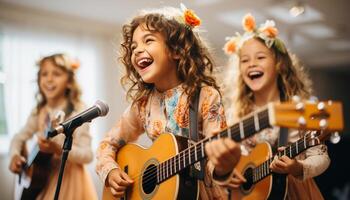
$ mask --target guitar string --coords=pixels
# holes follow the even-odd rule
[[[163,172],[160,174],[164,175],[165,179],[159,181],[162,181],[168,178],[173,175],[174,175],[174,173],[170,175],[170,176],[166,174],[166,171],[169,165],[163,164],[163,166],[161,166],[161,170],[158,170],[158,167],[155,167],[151,170],[146,171],[144,176],[144,180],[145,178],[144,184],[148,184],[149,182],[154,180],[154,176],[159,174],[154,174],[158,171],[156,170],[161,171]],[[253,129],[253,132],[255,132],[255,128],[252,127],[252,122],[254,126],[254,122],[252,118],[248,118],[248,119],[242,121],[246,121],[246,123],[243,123],[244,129],[245,131],[247,127]],[[184,156],[182,158],[188,158],[188,156],[193,156],[192,151],[190,153],[192,154],[188,155],[188,149],[194,147],[193,145],[185,150]],[[267,118],[268,120],[268,114],[265,109],[264,111],[261,112],[261,118],[266,120]],[[238,128],[232,130],[235,132],[237,132],[230,136],[239,136],[240,132]],[[262,122],[264,123],[260,124],[264,127],[269,125],[269,122],[263,121]],[[183,168],[181,170],[180,168],[178,172],[184,169],[190,165],[190,163]],[[221,132],[224,134],[222,135],[227,134],[227,130]],[[143,174],[139,174],[134,178],[137,178],[141,176]],[[161,164],[166,162],[170,160],[172,160],[172,158],[168,160],[161,163]],[[178,165],[178,163],[175,158],[175,164],[177,163]],[[181,160],[181,154],[183,151],[180,153],[180,158]],[[173,162],[170,163],[173,164]],[[232,126],[233,127],[236,125]],[[196,143],[199,144],[201,143]],[[151,180],[150,178],[151,175]]]
[[[185,159],[190,157],[188,156],[195,157],[195,153],[196,154],[198,155],[198,151],[202,151],[201,147],[201,143],[206,142],[208,142],[204,140],[209,140],[209,138],[202,140],[202,142],[198,143],[197,144],[186,149],[180,152],[177,156],[180,155],[180,157],[179,159],[181,164],[181,159],[185,158]],[[179,164],[179,162],[177,162],[177,159],[174,160],[175,157],[168,159],[168,160],[161,163],[158,166],[163,163],[168,162],[171,160],[171,162],[164,166],[164,163],[160,170],[164,170],[164,171],[168,168],[172,168],[171,166],[169,167],[169,164],[172,165],[175,163],[175,166]],[[230,132],[235,132],[230,136],[233,138],[240,135],[240,131],[238,128],[234,129],[233,128],[237,125],[237,124],[229,128],[233,129],[233,131]],[[251,120],[243,124],[244,126],[244,130],[247,130],[249,127],[253,129],[252,122],[254,126],[254,122],[252,118]],[[148,176],[153,176],[154,174],[154,170],[157,170],[157,168],[156,168],[152,170],[148,170],[149,173],[145,172],[144,178],[148,178]],[[227,129],[221,132],[223,137],[227,136]],[[190,150],[190,156],[188,153],[189,149],[192,149],[195,147],[196,145],[196,151],[192,151]],[[138,177],[143,174],[139,174],[134,178],[138,178]],[[213,138],[217,137],[217,135],[215,136],[213,136]],[[183,168],[183,169],[187,167],[189,164],[187,166]],[[267,116],[264,116],[261,118],[265,117]],[[255,128],[254,131],[252,132],[255,132]],[[183,152],[184,152],[186,153],[182,153]],[[267,115],[267,111],[266,114]]]
[[[158,169],[158,167],[156,167],[151,170],[146,171],[144,174],[144,179],[148,179],[144,182],[152,181],[154,179],[149,179],[151,175],[153,177]],[[180,155],[180,160],[184,158],[188,158],[189,156],[193,157],[192,151],[190,151],[190,155],[188,154],[189,148],[194,148],[194,146],[192,146],[181,152],[177,155]],[[254,121],[252,118],[246,118],[248,119],[242,121],[246,121],[246,123],[243,123],[244,129],[245,130],[250,127],[253,129]],[[233,134],[230,136],[233,138],[240,135],[240,131],[237,127],[236,129],[233,129]],[[262,120],[264,119],[268,119],[268,114],[267,110],[263,110],[265,111],[260,112]],[[164,174],[165,176],[167,175],[165,170],[168,168],[168,165],[164,164],[163,165],[159,171],[162,171],[162,175]],[[260,124],[264,126],[264,127],[269,125],[268,121],[261,121],[264,123]],[[132,178],[134,180],[142,175],[142,173],[136,175],[136,177]],[[223,136],[226,136],[227,132],[227,130],[223,131],[222,130]],[[179,164],[175,158],[175,162],[171,161],[171,165],[175,163],[175,164]],[[178,172],[184,169],[190,165],[191,164],[189,164],[184,167],[183,168],[178,170]],[[160,166],[161,164],[173,159],[175,157],[163,162],[156,166]],[[231,128],[231,129],[238,125],[238,123],[229,128]],[[210,139],[211,138],[208,138],[203,140],[203,142]],[[198,148],[197,152],[198,154],[198,150],[202,150]],[[214,138],[218,135],[211,137]],[[198,143],[196,145],[200,144],[202,143]],[[255,129],[252,131],[255,132]],[[184,154],[183,156],[182,158],[182,154]],[[173,173],[171,176],[174,175]],[[186,153],[181,153],[184,152]]]
[[[288,154],[290,155],[291,151],[295,151],[297,149],[296,145],[293,145],[294,143],[285,148],[287,149],[285,154],[284,154],[281,156],[286,155],[289,157]],[[275,156],[271,157],[267,160],[262,163],[253,169],[256,173],[256,170],[258,170],[258,168],[262,168],[266,163],[271,162],[270,160],[274,158],[274,157]],[[304,140],[309,141],[310,138],[308,138],[309,134],[305,136],[297,141],[297,146],[298,146],[304,143]],[[253,176],[254,171],[249,171],[246,176],[249,178],[251,178],[251,176]],[[303,151],[312,146],[310,144],[310,146],[304,149]],[[266,174],[268,175],[264,175],[264,177],[260,177],[263,178],[270,174]],[[261,171],[265,172],[267,171],[263,169]],[[292,146],[292,148],[288,147],[291,146]],[[281,157],[280,155],[277,156]],[[275,154],[276,155],[280,153]],[[271,171],[267,172],[270,173],[270,172]],[[257,181],[261,180],[260,178],[259,180]]]
[[[311,141],[312,137],[310,134],[307,134],[307,135],[301,138],[297,141],[297,145],[292,145],[296,143],[295,142],[292,144],[285,148],[287,149],[285,154],[282,154],[282,156],[285,155],[289,157],[288,155],[290,155],[291,151],[293,152],[300,148],[299,144],[300,145],[304,145],[303,144],[306,140],[307,142]],[[262,168],[262,166],[269,162],[273,162],[271,161],[270,160],[274,158],[275,155],[280,154],[278,153],[271,157],[259,165],[254,168],[251,168],[254,170],[247,172],[247,173],[245,177],[247,177],[247,179],[251,178],[251,180],[254,173],[258,168]],[[253,183],[255,183],[261,180],[265,177],[271,174],[271,172],[270,168],[268,168],[269,170],[266,175],[265,175],[261,177],[256,181]],[[305,149],[305,147],[303,147],[304,149],[300,152],[298,152],[298,154],[316,145],[308,145]],[[267,171],[263,169],[262,171],[265,173]],[[281,155],[278,155],[278,157],[281,157]],[[292,146],[291,149],[289,146]],[[296,147],[297,146],[299,147]]]
[[[158,181],[162,181],[168,178],[171,176],[175,175],[175,173],[170,174],[170,176],[165,172],[167,171],[171,171],[168,169],[172,168],[173,164],[177,165],[178,163],[182,161],[177,162],[177,160],[172,158],[167,160],[154,167],[150,170],[146,170],[144,174],[143,179],[145,179],[144,184],[148,184],[149,182],[154,180],[154,176],[158,175],[157,171],[161,171],[162,176],[164,174],[165,179],[161,180],[156,179],[158,183]],[[190,148],[194,148],[194,146],[192,146],[182,151],[176,156],[180,155],[178,160],[189,158],[190,155],[192,159],[196,152],[198,156],[198,151],[202,151],[198,147],[195,152],[190,150],[190,154],[188,154],[188,152]],[[253,117],[248,117],[250,118],[245,119],[243,124],[244,130],[247,130],[247,128],[253,129],[252,132],[256,132],[255,129],[254,122],[255,124]],[[269,126],[269,122],[263,121],[264,120],[268,119],[268,114],[267,110],[264,110],[259,113],[262,121],[261,126],[262,124],[264,128]],[[233,128],[238,125],[238,123],[230,127],[230,129],[233,129],[231,137],[233,138],[238,136],[240,135],[240,131],[238,128],[234,129]],[[186,166],[181,169],[177,170],[175,168],[176,173],[188,167],[191,164],[187,164]],[[227,136],[228,133],[226,128],[226,130],[222,131],[222,136]],[[136,175],[133,179],[134,180],[139,177],[142,176],[142,173]],[[158,167],[163,163],[167,163],[165,162],[171,162],[167,164],[163,164],[159,170]],[[208,138],[201,141],[204,142],[205,140],[209,140],[211,138]],[[217,135],[212,137],[213,138],[217,137]],[[196,147],[198,144],[202,144],[197,142]],[[184,154],[183,156],[182,158],[182,154]]]

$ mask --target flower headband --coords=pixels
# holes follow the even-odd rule
[[[54,64],[69,70],[76,71],[80,66],[80,61],[76,58],[72,58],[68,56],[65,54],[57,53],[59,54],[55,54],[41,58],[38,62],[37,65],[40,66],[44,61],[49,59],[53,61],[54,63]]]
[[[166,18],[170,20],[175,20],[179,23],[182,24],[191,29],[193,29],[197,27],[201,24],[201,22],[200,18],[196,15],[194,11],[190,9],[187,9],[185,5],[181,3],[180,5],[180,9],[171,7],[165,7],[160,9],[144,10],[143,10],[141,14],[145,14],[144,15],[153,13],[157,13],[162,14]]]
[[[256,28],[256,24],[255,19],[249,12],[248,14],[244,16],[242,23],[245,33],[241,36],[237,31],[235,36],[226,38],[227,41],[223,49],[227,55],[229,55],[236,54],[240,48],[241,48],[245,41],[246,41],[254,37],[257,37],[262,39],[265,43],[268,48],[270,48],[274,45],[280,52],[285,53],[286,53],[286,50],[284,45],[282,41],[278,38],[277,39],[278,32],[277,28],[275,26],[275,22],[272,20],[268,20],[263,24],[261,24],[259,28]]]

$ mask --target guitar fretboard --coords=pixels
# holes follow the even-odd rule
[[[259,112],[256,112],[246,117],[242,120],[231,127],[225,130],[214,136],[204,139],[184,150],[175,156],[159,164],[156,171],[157,179],[157,183],[161,183],[184,169],[205,158],[206,156],[204,148],[206,143],[220,138],[228,137],[232,139],[237,142],[239,142],[248,137],[249,137],[263,129],[270,127],[269,118],[268,108],[267,108]]]
[[[313,146],[315,146],[319,144],[318,140],[314,139],[314,137],[312,137],[311,133],[308,133],[307,135],[288,146],[282,151],[281,151],[276,154],[278,157],[287,156],[290,158],[293,158],[305,150]],[[272,173],[272,172],[269,166],[272,162],[274,158],[275,157],[272,157],[267,160],[255,168],[253,169],[252,174],[248,174],[248,176],[252,176],[253,183],[256,183]]]

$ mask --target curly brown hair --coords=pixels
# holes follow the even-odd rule
[[[286,52],[281,52],[275,44],[270,48],[276,60],[276,66],[278,74],[277,81],[277,85],[281,96],[284,101],[292,100],[290,99],[296,95],[301,97],[302,99],[309,98],[312,93],[311,82],[308,76],[303,67],[297,58],[286,50]],[[251,112],[254,104],[254,97],[253,93],[249,87],[245,83],[240,73],[238,73],[237,95],[236,98],[237,108],[239,108],[238,117],[242,117],[247,114]],[[260,38],[256,37],[254,38],[265,45],[265,41]]]
[[[65,111],[67,117],[75,108],[76,108],[82,104],[81,98],[81,90],[76,80],[75,74],[74,70],[75,70],[74,64],[70,58],[67,55],[59,53],[44,57],[40,60],[39,60],[37,64],[39,67],[39,69],[37,73],[37,82],[39,90],[36,95],[37,103],[36,109],[38,113],[46,104],[47,100],[45,96],[40,87],[40,76],[42,68],[42,65],[46,62],[50,62],[61,69],[68,74],[68,82],[70,83],[71,87],[67,88],[65,92],[65,95],[68,101],[68,103],[67,107]]]
[[[208,49],[204,43],[200,38],[198,33],[196,33],[189,27],[172,18],[170,19],[164,15],[156,12],[137,16],[129,24],[125,24],[122,29],[123,35],[123,40],[121,44],[121,56],[119,58],[125,67],[126,73],[121,79],[121,83],[125,89],[127,85],[130,87],[127,92],[127,97],[131,99],[134,103],[138,101],[149,94],[154,87],[154,84],[146,83],[144,82],[133,66],[131,60],[132,53],[131,46],[134,32],[137,27],[142,25],[146,30],[159,33],[164,37],[166,45],[173,55],[177,55],[179,59],[177,62],[177,76],[184,86],[185,92],[189,96],[189,100],[193,100],[195,91],[200,88],[203,84],[206,85],[212,86],[219,91],[219,88],[214,78],[210,74],[213,70],[213,62],[210,56]]]

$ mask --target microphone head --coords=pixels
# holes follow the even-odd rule
[[[99,109],[100,111],[99,115],[100,113],[100,116],[104,116],[108,113],[109,109],[108,105],[102,101],[101,100],[97,100],[95,103],[95,107],[96,105]]]

